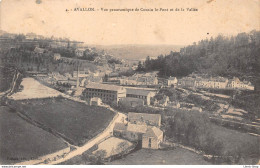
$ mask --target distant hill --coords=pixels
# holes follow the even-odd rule
[[[169,54],[171,50],[172,51],[177,51],[177,52],[184,46],[178,45],[112,45],[106,46],[98,45],[94,45],[90,47],[94,47],[100,50],[104,50],[105,52],[114,56],[118,58],[134,60],[142,60],[146,58],[148,56],[152,57],[150,58],[156,57],[162,54],[163,55]]]

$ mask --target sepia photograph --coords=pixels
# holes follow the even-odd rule
[[[178,165],[237,166],[245,168],[258,168],[260,164],[260,0],[103,0],[0,0],[0,167],[5,168],[15,168],[11,166],[53,165],[65,167],[69,165],[101,165],[105,166],[122,165]]]

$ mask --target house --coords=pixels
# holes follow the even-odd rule
[[[85,49],[83,48],[77,48],[75,51],[76,56],[79,57],[83,57]]]
[[[81,86],[84,86],[88,84],[89,83],[102,83],[103,79],[101,78],[103,77],[90,75],[84,74],[87,76],[85,77],[81,77],[85,75],[83,74],[81,75],[79,75],[80,77],[79,76],[80,80]]]
[[[132,107],[143,106],[144,104],[144,100],[138,98],[128,97],[124,97],[126,98],[122,98],[119,102],[119,104],[128,106]]]
[[[133,124],[145,124],[153,126],[157,126],[160,127],[161,125],[161,115],[159,114],[153,114],[143,113],[139,113],[129,112],[128,115],[128,122],[132,123]]]
[[[195,81],[195,87],[200,88],[213,88],[222,89],[226,88],[228,83],[228,79],[227,78],[219,77],[212,78],[212,77],[208,79],[203,78],[199,77],[197,77]]]
[[[102,102],[109,103],[114,103],[118,104],[119,100],[126,97],[126,90],[121,86],[111,85],[98,83],[94,83],[90,82],[84,87],[86,88],[83,92],[83,97],[87,98],[85,99],[90,99],[94,97],[98,97],[101,98]]]
[[[98,97],[94,97],[90,99],[90,105],[96,106],[100,106],[102,102],[102,100]]]
[[[227,86],[227,88],[232,88],[233,89],[241,87],[240,86],[240,82],[239,78],[235,77],[234,78],[229,80]]]
[[[61,55],[58,53],[54,53],[53,59],[56,61],[61,59]]]
[[[118,137],[122,137],[125,136],[125,133],[127,129],[127,124],[121,123],[115,123],[113,130],[113,135]]]
[[[168,105],[173,107],[174,108],[180,108],[180,103],[176,101],[172,102],[169,102]]]
[[[81,77],[87,77],[89,75],[89,71],[73,71],[73,77],[78,77],[76,76]]]
[[[177,78],[175,77],[169,77],[169,79],[167,81],[167,86],[176,86],[178,82]]]
[[[142,136],[142,148],[157,149],[160,147],[160,143],[163,142],[163,133],[159,128],[155,127],[151,127],[147,129],[146,134],[145,132]]]
[[[184,78],[178,80],[177,85],[181,87],[195,87],[195,78],[188,77],[184,77]]]
[[[245,81],[241,82],[240,87],[240,88],[248,90],[254,90],[254,87],[251,83],[251,82],[243,80]]]
[[[254,90],[254,86],[251,84],[252,83],[247,81],[243,80],[245,81],[240,81],[239,78],[235,77],[234,78],[229,80],[227,86],[227,88],[231,89],[235,89],[250,90]]]
[[[190,110],[202,112],[202,108],[198,107],[192,107],[192,109]]]
[[[128,124],[119,123],[115,123],[115,125],[113,131],[113,135],[123,138],[124,138],[131,141],[140,141],[142,140],[142,136],[145,132],[146,133],[148,127],[146,126],[148,125],[140,125],[128,123]]]
[[[115,123],[115,125],[113,129],[113,135],[119,137],[124,138],[130,141],[133,141],[138,142],[142,144],[142,148],[158,149],[160,146],[160,144],[163,140],[163,131],[161,131],[159,127],[161,118],[161,114],[156,114],[136,113],[128,113],[128,122],[127,124],[121,123]]]
[[[156,93],[152,91],[143,89],[142,88],[132,87],[126,87],[126,97],[130,97],[137,98],[144,100],[144,104],[146,105],[150,105],[151,99],[151,98],[155,96]]]

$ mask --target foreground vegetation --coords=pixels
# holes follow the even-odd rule
[[[5,91],[9,89],[12,83],[13,78],[15,73],[15,69],[10,67],[6,67],[6,66],[1,67],[1,64],[0,66],[0,92],[1,92]]]
[[[38,99],[15,101],[11,101],[10,104],[13,108],[18,110],[25,115],[30,118],[34,121],[41,124],[42,126],[51,131],[56,131],[68,141],[73,144],[80,146],[104,130],[109,124],[113,117],[114,117],[115,113],[109,110],[102,107],[98,107],[90,106],[84,104],[60,97],[52,98]]]
[[[106,163],[108,164],[115,165],[157,165],[161,164],[170,165],[207,165],[211,163],[205,161],[202,156],[199,156],[199,155],[184,149],[178,148],[177,148],[173,150],[172,149],[168,150],[160,150],[142,149],[130,154],[125,157],[121,159]]]
[[[11,164],[28,160],[36,159],[41,156],[55,152],[62,149],[66,148],[67,146],[62,140],[47,132],[43,130],[28,123],[21,118],[17,116],[14,112],[7,107],[1,106],[0,109],[0,130],[1,134],[0,139],[0,164]]]
[[[252,136],[246,133],[242,133],[234,130],[230,130],[220,126],[218,126],[210,122],[208,116],[195,111],[189,112],[183,112],[176,112],[176,113],[173,119],[171,118],[167,120],[166,127],[166,135],[169,139],[174,141],[185,145],[190,146],[198,150],[202,150],[207,154],[215,156],[220,156],[224,158],[226,162],[233,164],[241,163],[242,164],[255,164],[259,161],[260,151],[259,137]]]

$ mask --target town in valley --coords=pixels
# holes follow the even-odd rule
[[[118,164],[178,164],[182,165],[189,164],[247,164],[252,165],[259,164],[260,150],[260,60],[259,56],[260,36],[260,31],[252,31],[248,33],[241,33],[233,37],[219,36],[215,38],[205,39],[188,46],[183,46],[176,50],[168,46],[167,54],[150,55],[145,52],[139,52],[142,57],[136,56],[140,59],[124,58],[123,50],[135,53],[133,46],[125,46],[114,49],[106,47],[89,45],[79,41],[71,40],[67,38],[45,37],[34,33],[16,34],[1,31],[0,38],[0,72],[1,78],[0,93],[1,99],[0,124],[0,164],[10,164],[27,165],[101,164],[111,165]]]

